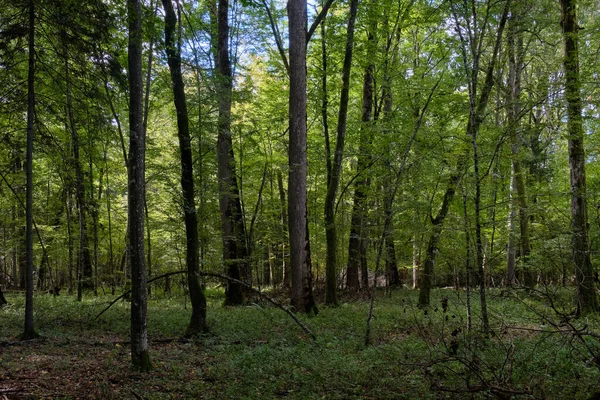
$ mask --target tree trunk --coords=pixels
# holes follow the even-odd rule
[[[356,180],[354,186],[353,207],[351,217],[350,235],[348,249],[348,265],[346,275],[346,282],[349,292],[356,292],[360,289],[359,274],[363,258],[366,262],[366,231],[365,227],[367,214],[367,191],[370,184],[370,178],[366,169],[371,162],[370,144],[372,139],[372,135],[368,123],[372,120],[373,104],[373,79],[374,63],[370,62],[366,68],[363,77],[362,106],[361,126],[359,152],[357,166],[357,173],[363,175]],[[374,33],[376,26],[374,18],[370,15],[370,29],[368,33],[368,51],[374,51],[375,38]],[[368,285],[368,280],[363,279],[363,285],[366,289]],[[365,276],[367,271],[361,271]]]
[[[496,34],[496,37],[491,59],[487,68],[484,84],[477,98],[477,85],[481,54],[483,50],[469,41],[475,40],[471,34],[467,39],[462,32],[457,15],[453,6],[453,12],[461,42],[464,67],[469,76],[469,90],[470,110],[466,133],[471,142],[474,162],[478,164],[478,158],[476,146],[477,135],[484,118],[494,81],[494,72],[503,32],[511,0],[507,0]],[[445,218],[448,212],[448,208],[453,200],[457,186],[466,167],[466,154],[458,159],[456,169],[448,181],[441,209],[432,221],[433,225],[425,260],[419,301],[421,307],[430,305],[429,298],[433,275],[433,270],[437,253],[437,246]],[[481,280],[480,292],[482,304],[482,317],[487,315],[485,303],[485,289],[483,279],[483,250],[481,236],[481,227],[479,219],[480,184],[477,164],[475,173],[476,189],[476,234],[478,270]],[[471,50],[472,61],[468,62],[467,49]],[[483,324],[484,333],[487,333],[487,323],[484,319]],[[480,36],[478,40],[484,40]]]
[[[177,112],[177,120],[181,159],[181,182],[184,201],[184,213],[186,232],[186,260],[188,284],[192,309],[192,315],[187,331],[187,335],[191,336],[207,331],[206,318],[206,299],[199,280],[199,244],[197,215],[194,194],[194,183],[193,164],[187,105],[185,94],[185,88],[182,76],[180,50],[175,39],[175,33],[177,18],[171,0],[162,0],[165,13],[165,44],[172,83],[175,107]]]
[[[27,130],[26,169],[26,276],[25,285],[26,293],[24,331],[22,338],[26,340],[37,337],[34,327],[33,312],[34,270],[33,255],[33,176],[33,141],[34,131],[35,97],[34,85],[35,73],[35,13],[34,0],[29,0],[29,18],[28,59],[28,91]]]
[[[130,140],[128,163],[128,210],[130,255],[132,284],[131,303],[131,353],[133,367],[141,371],[147,371],[151,369],[151,364],[148,349],[147,314],[146,281],[146,271],[144,247],[144,210],[145,188],[145,139],[143,123],[142,52],[143,48],[142,29],[142,9],[140,0],[127,0],[129,33],[128,54],[128,74],[130,102],[129,106]]]
[[[235,161],[231,135],[232,81],[233,80],[229,55],[229,25],[228,18],[229,4],[228,0],[218,0],[217,19],[218,31],[216,55],[218,74],[217,80],[218,106],[219,110],[217,150],[221,221],[223,240],[223,257],[229,277],[239,280],[251,276],[248,259],[246,237],[244,230],[243,217],[241,203],[236,175]],[[227,281],[225,305],[238,305],[244,303],[244,290],[242,286],[231,281]]]
[[[565,44],[564,65],[566,79],[565,86],[565,96],[567,101],[568,131],[568,144],[571,191],[571,219],[573,260],[577,285],[578,313],[583,314],[598,311],[598,304],[589,250],[589,232],[587,211],[585,158],[584,143],[584,133],[582,115],[581,87],[579,71],[578,36],[579,27],[577,23],[576,8],[576,0],[561,0],[562,17],[561,22]]]
[[[401,285],[402,281],[398,269],[395,251],[395,245],[392,236],[388,234],[385,240],[386,256],[386,269],[387,279],[388,285],[392,287]],[[390,219],[390,226],[388,230],[392,233],[392,222]]]
[[[306,155],[307,147],[307,95],[306,66],[307,4],[306,0],[289,0],[287,6],[289,25],[289,49],[290,77],[289,112],[289,164],[288,199],[290,255],[292,286],[292,296],[291,303],[296,312],[303,312],[310,313],[316,311],[310,283],[311,274],[308,256],[308,244],[309,246],[307,211],[307,159]]]
[[[327,252],[326,265],[326,288],[325,303],[329,305],[338,306],[337,293],[337,233],[335,221],[335,206],[339,184],[341,177],[341,170],[345,141],[348,109],[351,69],[353,52],[355,23],[358,5],[358,0],[352,0],[350,3],[350,14],[347,29],[347,35],[343,67],[342,72],[342,86],[340,98],[340,107],[338,117],[337,133],[335,151],[332,165],[328,172],[327,187],[327,191],[325,201],[325,219]]]
[[[69,122],[69,128],[71,135],[71,140],[73,160],[73,164],[75,171],[75,180],[76,202],[78,212],[79,230],[79,247],[77,257],[77,297],[78,301],[82,301],[82,294],[83,290],[91,289],[93,285],[92,278],[92,269],[88,237],[87,232],[87,223],[86,219],[88,210],[87,202],[85,196],[85,186],[80,157],[79,137],[75,121],[72,100],[70,75],[68,55],[68,51],[65,47],[65,61],[66,97],[66,103]]]
[[[290,263],[288,255],[288,248],[287,244],[289,235],[288,234],[288,218],[285,191],[283,185],[283,179],[281,169],[277,169],[277,178],[280,203],[281,239],[278,245],[281,263],[282,263],[283,281],[283,286],[286,288],[291,288],[291,272]]]
[[[527,200],[525,191],[524,174],[520,158],[520,137],[521,105],[520,101],[521,89],[521,78],[523,67],[523,39],[520,30],[520,21],[516,13],[509,19],[508,44],[509,72],[507,99],[507,115],[512,155],[511,188],[511,211],[509,215],[511,219],[509,226],[509,239],[507,271],[507,278],[510,285],[516,283],[516,264],[517,242],[520,255],[521,265],[523,265],[524,284],[528,287],[534,287],[534,274],[527,269],[527,262],[530,254],[529,223]],[[519,213],[520,238],[516,241],[516,214],[517,208]]]
[[[115,282],[116,280],[114,274],[114,254],[113,250],[112,229],[112,215],[111,206],[110,191],[109,170],[107,160],[107,153],[105,149],[104,154],[104,160],[106,172],[106,202],[107,210],[108,232],[109,247],[108,252],[108,274],[110,282],[111,288],[111,292],[114,296],[115,288]]]

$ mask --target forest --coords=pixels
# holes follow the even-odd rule
[[[123,399],[212,398],[377,399],[403,398],[600,399],[600,305],[598,301],[600,250],[600,75],[600,2],[593,0],[289,0],[0,0],[0,261],[0,399]]]

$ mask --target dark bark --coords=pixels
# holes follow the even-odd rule
[[[343,157],[345,142],[348,108],[350,83],[350,79],[354,42],[354,34],[356,17],[358,6],[358,0],[352,0],[350,3],[350,12],[347,29],[347,34],[343,68],[342,69],[342,86],[340,98],[340,107],[338,117],[337,131],[335,151],[332,165],[328,171],[327,190],[325,201],[325,212],[326,244],[327,251],[326,262],[326,288],[325,303],[334,306],[338,306],[337,293],[337,277],[338,273],[337,258],[337,233],[335,221],[335,204],[341,176],[341,168]]]
[[[571,192],[571,204],[572,254],[577,287],[578,313],[583,314],[598,311],[598,301],[595,287],[593,267],[591,263],[586,193],[586,181],[583,120],[582,115],[581,85],[579,71],[578,32],[580,28],[577,23],[576,6],[576,0],[560,0],[562,15],[561,23],[563,32],[565,49],[564,60],[565,78],[565,95],[567,102],[567,111],[568,121],[567,126]]]
[[[207,331],[206,318],[206,299],[200,283],[198,274],[200,270],[198,224],[195,200],[193,164],[190,132],[184,82],[182,76],[180,50],[175,39],[175,34],[177,19],[171,0],[162,0],[165,13],[165,44],[172,83],[175,107],[177,112],[177,121],[181,160],[181,182],[183,197],[184,214],[186,233],[186,260],[188,285],[192,310],[192,314],[186,335],[196,335]]]
[[[283,286],[286,288],[291,288],[291,271],[288,253],[288,218],[286,198],[285,191],[283,185],[283,179],[281,170],[277,169],[277,175],[278,189],[279,193],[280,207],[281,240],[278,245],[280,257],[282,263],[283,275]]]
[[[29,0],[28,67],[28,85],[27,134],[26,163],[25,169],[26,173],[26,274],[25,285],[26,293],[25,312],[24,331],[22,338],[26,340],[38,337],[34,329],[33,310],[33,303],[34,281],[33,274],[34,270],[33,255],[33,176],[33,147],[35,104],[35,93],[34,89],[35,75],[35,13],[34,0]]]
[[[360,142],[357,166],[357,173],[362,174],[355,182],[354,187],[353,206],[351,218],[350,235],[348,249],[348,265],[346,275],[346,282],[349,292],[356,292],[360,288],[359,275],[360,269],[363,276],[363,288],[368,288],[367,271],[362,269],[362,263],[364,259],[366,265],[366,236],[367,198],[367,191],[370,185],[370,179],[366,168],[371,162],[370,144],[372,139],[369,124],[372,118],[373,108],[373,79],[374,63],[370,62],[365,69],[363,77],[362,106]],[[369,52],[374,51],[376,22],[370,15],[370,29],[368,33],[368,46]]]
[[[147,282],[144,247],[144,209],[145,189],[145,136],[143,126],[142,52],[143,48],[142,35],[142,9],[140,0],[127,0],[129,33],[128,54],[128,72],[130,103],[129,108],[130,138],[128,164],[128,211],[130,256],[132,288],[131,301],[131,353],[133,367],[141,371],[148,371],[152,368],[148,350],[147,313],[146,283]]]
[[[79,247],[77,255],[77,297],[78,301],[82,301],[82,291],[93,288],[92,275],[92,269],[88,235],[87,232],[87,219],[88,207],[85,194],[85,186],[80,157],[80,150],[79,137],[74,116],[72,97],[68,54],[68,50],[65,48],[65,61],[66,97],[66,101],[69,124],[69,129],[71,136],[71,141],[73,161],[73,165],[75,172],[75,180],[76,204],[78,213],[79,231]]]
[[[419,306],[429,306],[430,302],[430,293],[433,281],[435,262],[438,250],[438,245],[443,227],[444,222],[449,210],[449,208],[455,196],[457,186],[461,178],[460,170],[464,169],[464,161],[459,161],[457,169],[451,176],[448,181],[442,204],[435,218],[431,218],[432,228],[428,243],[420,281]]]
[[[216,56],[218,73],[217,77],[218,109],[219,107],[217,151],[221,220],[223,240],[223,257],[227,272],[234,279],[249,280],[250,274],[247,250],[247,244],[244,226],[240,195],[236,175],[235,160],[231,134],[232,83],[233,79],[229,54],[229,25],[228,16],[229,4],[228,0],[218,0],[217,17],[217,41]],[[244,288],[233,281],[227,281],[225,305],[238,305],[244,302]]]
[[[112,294],[114,294],[115,287],[114,264],[113,239],[112,241],[112,218],[110,189],[109,170],[107,160],[107,153],[105,149],[104,154],[104,160],[106,171],[106,202],[107,210],[108,232],[109,247],[108,252],[108,266],[107,266],[109,278],[111,289]]]
[[[309,239],[308,235],[307,204],[307,189],[306,185],[307,173],[307,118],[306,41],[307,5],[306,0],[289,0],[287,6],[289,25],[289,51],[290,73],[289,116],[289,161],[288,202],[291,274],[292,282],[292,296],[291,303],[296,312],[313,313],[316,308],[312,299],[311,275],[308,251]]]
[[[392,237],[389,234],[386,239],[385,247],[386,249],[386,266],[387,282],[389,286],[398,286],[402,284],[401,278],[398,269],[396,256],[395,245]],[[391,225],[389,228],[390,232],[392,231]]]

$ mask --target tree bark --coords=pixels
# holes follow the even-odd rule
[[[239,191],[236,174],[234,151],[232,143],[231,132],[232,84],[233,79],[229,54],[229,25],[228,18],[229,0],[218,0],[217,15],[217,41],[216,56],[218,73],[217,80],[218,106],[219,110],[217,150],[221,221],[223,240],[223,257],[227,272],[232,278],[240,280],[247,280],[251,275],[247,251],[247,244],[243,220],[243,216]],[[225,305],[238,305],[244,303],[244,288],[233,281],[227,281]]]
[[[289,101],[289,158],[288,205],[292,294],[291,303],[296,312],[304,312],[309,313],[317,311],[312,294],[311,277],[308,250],[309,245],[307,211],[307,189],[306,185],[307,175],[307,93],[306,66],[307,4],[306,0],[289,0],[287,6],[289,25],[290,96]]]
[[[347,289],[351,292],[356,292],[360,289],[359,270],[366,276],[366,272],[361,269],[363,258],[366,262],[366,233],[367,201],[367,191],[370,184],[370,179],[366,168],[371,162],[372,157],[370,151],[372,136],[369,125],[373,112],[373,74],[375,67],[374,62],[369,62],[364,72],[363,79],[361,127],[359,151],[357,166],[357,173],[362,175],[355,182],[354,186],[353,207],[351,217],[350,235],[348,247],[348,265],[346,275],[346,281]],[[369,19],[369,29],[367,41],[367,47],[370,54],[374,51],[375,41],[376,19],[370,14]],[[368,286],[368,279],[362,279],[365,290]]]
[[[129,33],[128,54],[128,72],[130,103],[129,107],[130,141],[128,163],[128,210],[130,255],[132,284],[131,307],[131,353],[133,367],[141,371],[150,371],[151,364],[148,347],[146,282],[146,271],[144,245],[144,210],[145,188],[145,136],[143,126],[143,103],[142,58],[143,43],[142,34],[142,9],[140,0],[127,0]]]
[[[512,155],[511,192],[509,234],[509,245],[507,251],[507,277],[509,284],[516,284],[516,261],[517,245],[519,251],[521,264],[524,268],[523,272],[524,282],[527,287],[534,287],[533,273],[527,269],[527,262],[530,254],[529,223],[527,199],[525,190],[524,173],[521,163],[520,148],[521,104],[520,100],[521,92],[521,79],[523,67],[523,39],[520,30],[520,19],[513,8],[513,14],[509,20],[509,28],[507,40],[508,44],[509,72],[507,99],[507,116]],[[519,241],[516,240],[516,218],[517,208],[519,216]]]
[[[571,218],[573,260],[577,285],[578,313],[582,314],[595,312],[599,309],[590,255],[589,231],[587,211],[584,136],[582,113],[581,86],[579,72],[578,34],[579,27],[577,23],[576,6],[576,0],[560,0],[562,15],[561,22],[565,44],[564,65],[566,81],[565,86],[565,95],[567,102],[567,113],[568,145],[571,189]]]
[[[34,257],[33,246],[33,146],[34,126],[35,104],[35,88],[34,88],[35,76],[35,0],[29,0],[28,67],[28,85],[27,134],[26,163],[25,169],[26,173],[26,274],[25,285],[26,293],[24,331],[22,338],[26,340],[37,337],[34,327],[33,312],[34,270],[33,255]]]
[[[277,175],[278,189],[279,193],[280,207],[281,240],[278,245],[281,263],[282,263],[283,281],[283,286],[286,288],[291,288],[291,270],[288,252],[288,247],[287,245],[289,237],[288,232],[288,218],[286,196],[283,184],[283,179],[281,169],[277,169]]]
[[[192,308],[192,314],[186,335],[196,335],[207,331],[206,318],[206,299],[200,283],[198,273],[200,268],[198,226],[197,215],[194,194],[194,183],[193,164],[187,105],[185,94],[185,88],[181,70],[181,62],[180,49],[175,38],[177,19],[171,0],[162,0],[165,13],[165,44],[172,83],[175,107],[177,112],[177,121],[181,160],[181,182],[184,204],[184,214],[186,233],[186,259],[188,286]]]
[[[73,160],[73,164],[75,171],[75,182],[76,202],[78,214],[79,230],[79,247],[77,255],[77,300],[82,301],[82,292],[93,287],[91,258],[89,246],[89,240],[87,232],[87,218],[88,208],[85,193],[85,187],[82,167],[80,157],[80,152],[79,137],[75,121],[73,108],[69,64],[68,55],[68,51],[65,47],[65,61],[66,99],[67,111],[68,115],[72,149]]]
[[[353,53],[355,24],[358,5],[358,0],[352,0],[350,3],[350,12],[347,29],[347,34],[343,68],[342,69],[342,86],[340,98],[340,107],[338,117],[337,133],[335,151],[332,165],[328,171],[327,190],[325,201],[325,213],[326,241],[327,254],[326,261],[326,288],[325,303],[329,305],[338,306],[337,293],[337,233],[335,221],[335,206],[339,184],[341,177],[341,170],[345,141],[348,109],[351,69]]]

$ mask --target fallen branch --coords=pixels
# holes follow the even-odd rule
[[[232,282],[243,286],[249,289],[258,295],[260,298],[265,300],[283,311],[294,320],[296,324],[300,326],[302,330],[314,340],[316,340],[316,335],[287,308],[270,297],[266,295],[261,291],[242,281],[220,274],[204,272],[198,272],[198,275],[206,277],[212,277]],[[97,319],[110,308],[119,300],[131,293],[131,290],[128,290],[115,299],[102,311],[93,320]],[[170,272],[154,278],[146,283],[150,283],[160,279],[174,275],[187,273],[187,271],[177,271],[173,272]]]

